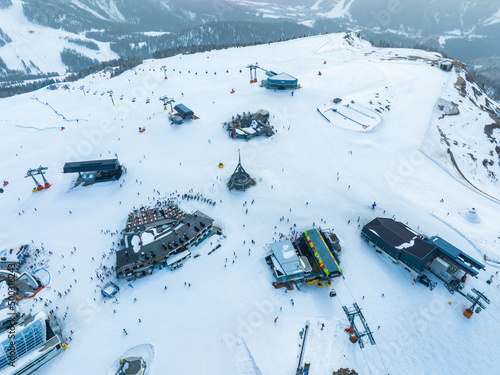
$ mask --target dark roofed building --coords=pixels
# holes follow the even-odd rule
[[[82,161],[65,163],[63,169],[63,173],[78,173],[77,185],[81,183],[85,185],[93,184],[97,182],[112,181],[118,180],[121,176],[123,172],[123,168],[117,159],[104,159],[100,160]]]
[[[123,239],[126,248],[116,251],[117,266],[117,278],[124,278],[130,280],[152,274],[154,267],[161,264],[166,264],[169,257],[182,252],[211,234],[214,220],[199,211],[189,214],[184,214],[178,209],[173,210],[173,215],[162,209],[155,209],[138,213],[137,218],[134,214],[129,218]]]
[[[103,160],[82,161],[76,162],[71,162],[65,163],[63,169],[63,173],[76,173],[87,172],[102,171],[117,170],[120,166],[118,159],[105,159]]]
[[[466,254],[456,247],[443,239],[437,236],[433,236],[427,240],[438,248],[439,256],[455,267],[457,267],[466,273],[472,276],[477,276],[478,271],[485,268],[485,266],[473,258]]]
[[[474,259],[443,239],[437,236],[429,238],[423,236],[409,228],[405,225],[392,219],[384,218],[376,218],[364,226],[361,233],[362,237],[379,251],[387,253],[393,261],[398,263],[408,270],[415,279],[419,277],[426,268],[454,289],[461,290],[466,279],[466,275],[477,276],[479,270],[484,269],[484,265]]]
[[[395,261],[401,264],[416,278],[423,270],[426,264],[432,260],[437,254],[437,247],[427,242],[417,233],[401,223],[389,218],[376,218],[364,226],[361,233],[363,238],[377,248],[385,252]]]
[[[401,251],[399,261],[414,269],[415,271],[420,272],[424,269],[425,265],[433,259],[436,255],[436,247],[433,245],[420,238],[416,238],[409,244],[412,245],[406,248],[404,246],[400,249]]]
[[[178,115],[184,119],[190,118],[195,115],[193,111],[183,104],[179,104],[174,107],[175,112],[176,110],[178,114]]]

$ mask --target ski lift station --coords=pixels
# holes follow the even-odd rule
[[[79,185],[81,183],[85,186],[99,182],[111,181],[115,181],[119,179],[123,172],[123,168],[117,159],[106,159],[102,160],[82,161],[65,163],[63,169],[63,173],[78,173],[78,177],[75,185]]]
[[[298,83],[298,79],[286,73],[277,73],[273,71],[267,70],[261,67],[256,63],[255,65],[253,64],[246,67],[250,69],[250,83],[257,83],[257,69],[263,70],[268,77],[266,80],[261,80],[261,86],[270,89],[284,90],[287,89],[296,89],[301,87]]]
[[[321,281],[330,281],[330,279],[343,275],[337,259],[341,248],[337,237],[335,234],[316,229],[312,229],[303,232],[293,243],[290,240],[282,241],[269,245],[270,253],[265,257],[266,261],[273,271],[276,282],[272,283],[276,287],[281,287],[287,285],[291,282],[295,282],[304,281],[310,284],[318,283],[318,287],[322,286]]]
[[[184,119],[192,117],[194,114],[194,112],[183,104],[179,104],[174,107],[174,108],[180,116]]]
[[[458,287],[461,282],[465,281],[467,275],[476,277],[479,270],[484,269],[483,265],[448,242],[437,236],[428,238],[407,227],[402,223],[389,218],[376,218],[364,226],[361,233],[362,238],[373,246],[378,253],[385,252],[393,262],[402,266],[416,279],[423,274],[424,269],[428,269],[439,278],[447,283]]]
[[[298,88],[298,79],[286,73],[282,73],[278,74],[271,72],[270,75],[267,71],[265,75],[269,75],[267,79],[261,81],[261,86],[271,89],[285,90],[286,89],[294,89]]]
[[[198,119],[198,118],[192,110],[183,104],[181,103],[172,108],[176,111],[175,114],[169,117],[173,124],[177,124],[178,125],[182,124],[184,120],[192,119],[193,120]]]

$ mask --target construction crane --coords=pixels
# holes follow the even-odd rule
[[[159,100],[163,102],[164,108],[165,111],[167,109],[167,105],[170,105],[171,111],[172,112],[173,112],[172,103],[175,103],[175,100],[172,98],[166,97],[168,96],[164,96],[159,98]]]
[[[257,83],[257,69],[263,70],[267,76],[271,77],[277,75],[277,73],[262,68],[256,63],[255,65],[253,64],[247,66],[248,69],[250,69],[250,79],[251,77],[250,83]]]
[[[30,177],[34,180],[36,186],[33,190],[33,192],[40,191],[44,189],[47,189],[51,187],[51,185],[46,179],[44,175],[44,171],[45,171],[49,168],[40,166],[39,168],[35,169],[29,169],[25,178]],[[36,180],[35,175],[41,175],[44,182],[44,185],[42,185]]]
[[[464,311],[463,315],[470,319],[474,312],[478,313],[487,307],[481,302],[483,301],[487,303],[488,304],[490,304],[490,300],[484,296],[484,292],[480,292],[473,288],[470,290],[477,295],[476,296],[470,295],[472,294],[467,293],[465,297],[471,302],[473,303],[472,306]],[[475,307],[478,306],[477,308]]]

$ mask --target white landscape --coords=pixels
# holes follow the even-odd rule
[[[10,181],[0,196],[0,251],[27,244],[43,250],[27,262],[50,272],[50,285],[19,305],[24,313],[55,310],[67,349],[41,368],[35,374],[115,374],[118,359],[126,353],[144,356],[148,375],[179,374],[295,374],[302,341],[298,333],[310,322],[303,361],[311,364],[309,375],[325,375],[344,367],[361,374],[494,374],[498,363],[500,316],[500,264],[483,259],[500,260],[500,183],[483,169],[481,161],[489,156],[491,142],[485,138],[483,127],[493,122],[489,115],[460,94],[454,84],[463,72],[455,69],[448,73],[430,64],[443,59],[439,54],[409,49],[378,49],[350,34],[330,34],[273,44],[221,50],[148,61],[112,79],[104,71],[55,90],[44,89],[0,100],[0,180]],[[152,275],[132,281],[118,280],[114,271],[102,281],[95,276],[116,265],[116,242],[132,209],[189,192],[213,199],[215,206],[194,200],[180,200],[180,208],[188,213],[199,210],[213,218],[224,236],[212,236],[189,251],[198,257],[185,260],[183,268],[155,270]],[[437,234],[487,266],[476,278],[467,278],[466,287],[483,291],[492,303],[468,320],[462,312],[472,304],[458,293],[450,294],[436,276],[428,276],[439,285],[431,291],[360,238],[361,228],[376,217],[392,217],[429,236]],[[340,259],[343,276],[332,280],[337,297],[329,297],[330,289],[299,283],[300,290],[273,289],[273,273],[265,261],[266,245],[290,234],[291,227],[300,232],[313,228],[332,228],[342,244]],[[118,181],[73,188],[75,175],[62,173],[65,162],[113,158],[115,153],[128,172]],[[230,139],[222,124],[234,115],[263,108],[270,112],[270,122],[278,132],[271,138]],[[336,98],[377,115],[377,121],[366,130],[326,121],[317,111]],[[257,63],[263,68],[297,77],[301,89],[277,91],[251,84],[247,65]],[[350,343],[343,307],[356,303],[360,306],[377,345]],[[159,98],[166,95],[194,110],[199,119],[172,126]],[[239,150],[243,167],[257,183],[245,191],[229,191],[226,184],[238,162]],[[448,136],[472,147],[473,151],[452,150],[467,182],[451,163],[435,124]],[[25,176],[28,168],[49,167],[46,176],[52,188],[33,193],[33,181]],[[461,114],[438,121],[440,97],[457,103]],[[103,298],[99,288],[110,280],[120,287],[116,300]],[[472,151],[479,162],[473,169],[462,156]],[[461,125],[467,122],[476,124],[477,132]],[[463,213],[475,208],[474,221]],[[221,247],[211,255],[207,253],[220,243]],[[259,81],[267,77],[259,70]],[[114,106],[108,92],[113,91]]]

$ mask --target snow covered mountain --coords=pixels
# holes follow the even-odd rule
[[[155,52],[184,45],[222,44],[216,36],[222,34],[233,44],[242,39],[252,42],[265,42],[318,33],[350,30],[361,31],[367,40],[384,41],[406,46],[421,45],[444,50],[447,54],[468,64],[477,59],[496,59],[500,54],[500,2],[481,0],[470,1],[462,0],[389,2],[381,0],[318,0],[296,1],[262,0],[147,0],[140,1],[122,0],[0,0],[0,80],[30,79],[53,72],[63,74],[65,70],[78,71],[81,67],[120,57],[151,58]],[[487,63],[476,73],[500,93],[500,74]],[[228,23],[232,23],[233,33],[226,32]],[[244,30],[240,26],[248,21]],[[282,22],[289,22],[284,28]]]
[[[299,333],[308,322],[310,331],[303,354],[311,375],[325,375],[342,368],[352,368],[360,374],[460,374],[472,370],[477,374],[490,374],[498,356],[500,311],[499,276],[500,253],[499,136],[496,117],[497,107],[468,76],[458,61],[448,73],[438,67],[447,60],[437,53],[418,50],[376,48],[352,34],[339,33],[242,48],[235,48],[150,60],[112,79],[106,70],[74,82],[0,100],[0,181],[9,181],[0,195],[0,251],[28,243],[40,249],[27,262],[31,271],[43,268],[49,275],[46,287],[19,308],[25,311],[44,311],[59,323],[58,332],[69,348],[39,370],[37,374],[114,374],[118,357],[141,350],[148,364],[148,375],[179,374],[295,374],[302,343]],[[116,251],[131,210],[177,197],[184,212],[203,211],[224,231],[191,248],[194,257],[177,270],[155,269],[152,275],[130,282],[115,278]],[[485,293],[492,303],[468,320],[462,312],[471,305],[460,293],[451,294],[436,276],[428,274],[438,285],[432,290],[414,282],[408,273],[360,239],[361,228],[375,217],[393,217],[426,235],[437,234],[485,264],[487,268],[466,280],[464,292],[474,288]],[[332,281],[337,297],[330,298],[329,289],[301,283],[298,290],[274,289],[272,271],[264,259],[268,243],[317,227],[334,229],[342,245],[340,264],[344,275]],[[116,154],[128,171],[119,181],[74,187],[74,176],[60,172],[67,161],[106,159]],[[234,115],[266,108],[276,133],[272,138],[231,139],[222,125]],[[250,82],[247,65],[257,63],[261,68],[296,76],[301,87],[295,91],[266,89]],[[376,346],[352,344],[345,330],[349,324],[342,307],[358,303],[374,335]],[[199,119],[172,126],[160,98],[167,95],[191,108]],[[237,164],[239,152],[243,166],[257,184],[244,192],[228,191],[227,182]],[[48,166],[46,177],[53,187],[33,193],[33,181],[25,177],[27,169]],[[365,117],[380,119],[367,128],[341,113],[364,109]],[[116,300],[101,298],[100,289],[109,280],[121,287]],[[180,199],[183,194],[201,195],[218,203]],[[473,222],[464,213],[473,207],[477,214]],[[258,69],[258,80],[268,78]]]
[[[457,178],[465,181],[474,188],[482,191],[494,199],[500,199],[500,179],[500,106],[489,98],[464,70],[462,64],[456,63],[457,75],[448,82],[449,88],[446,96],[436,103],[436,110],[431,120],[431,124],[427,138],[428,143],[424,142],[422,151],[431,157]],[[439,139],[439,147],[427,147],[431,145],[437,145],[436,139]]]
[[[100,0],[69,1],[9,0],[0,3],[0,76],[1,80],[29,79],[55,72],[62,75],[66,70],[79,71],[98,62],[125,57],[150,58],[155,52],[182,46],[215,45],[262,42],[266,42],[310,34],[311,30],[305,26],[294,23],[283,24],[257,23],[259,17],[249,15],[240,7],[222,2],[179,1],[171,0],[167,1],[149,0],[138,2],[115,0],[104,1]]]
[[[496,67],[489,68],[490,64],[496,65],[500,52],[500,1],[481,0],[407,1],[359,0],[325,0],[294,2],[274,0],[234,1],[232,2],[245,5],[261,16],[270,19],[285,19],[296,20],[319,31],[339,31],[347,29],[361,31],[368,40],[391,42],[397,45],[409,46],[422,45],[442,50],[447,54],[468,64],[474,64],[475,59],[489,60],[477,73],[485,83],[496,87],[497,95],[500,95],[500,76]]]

